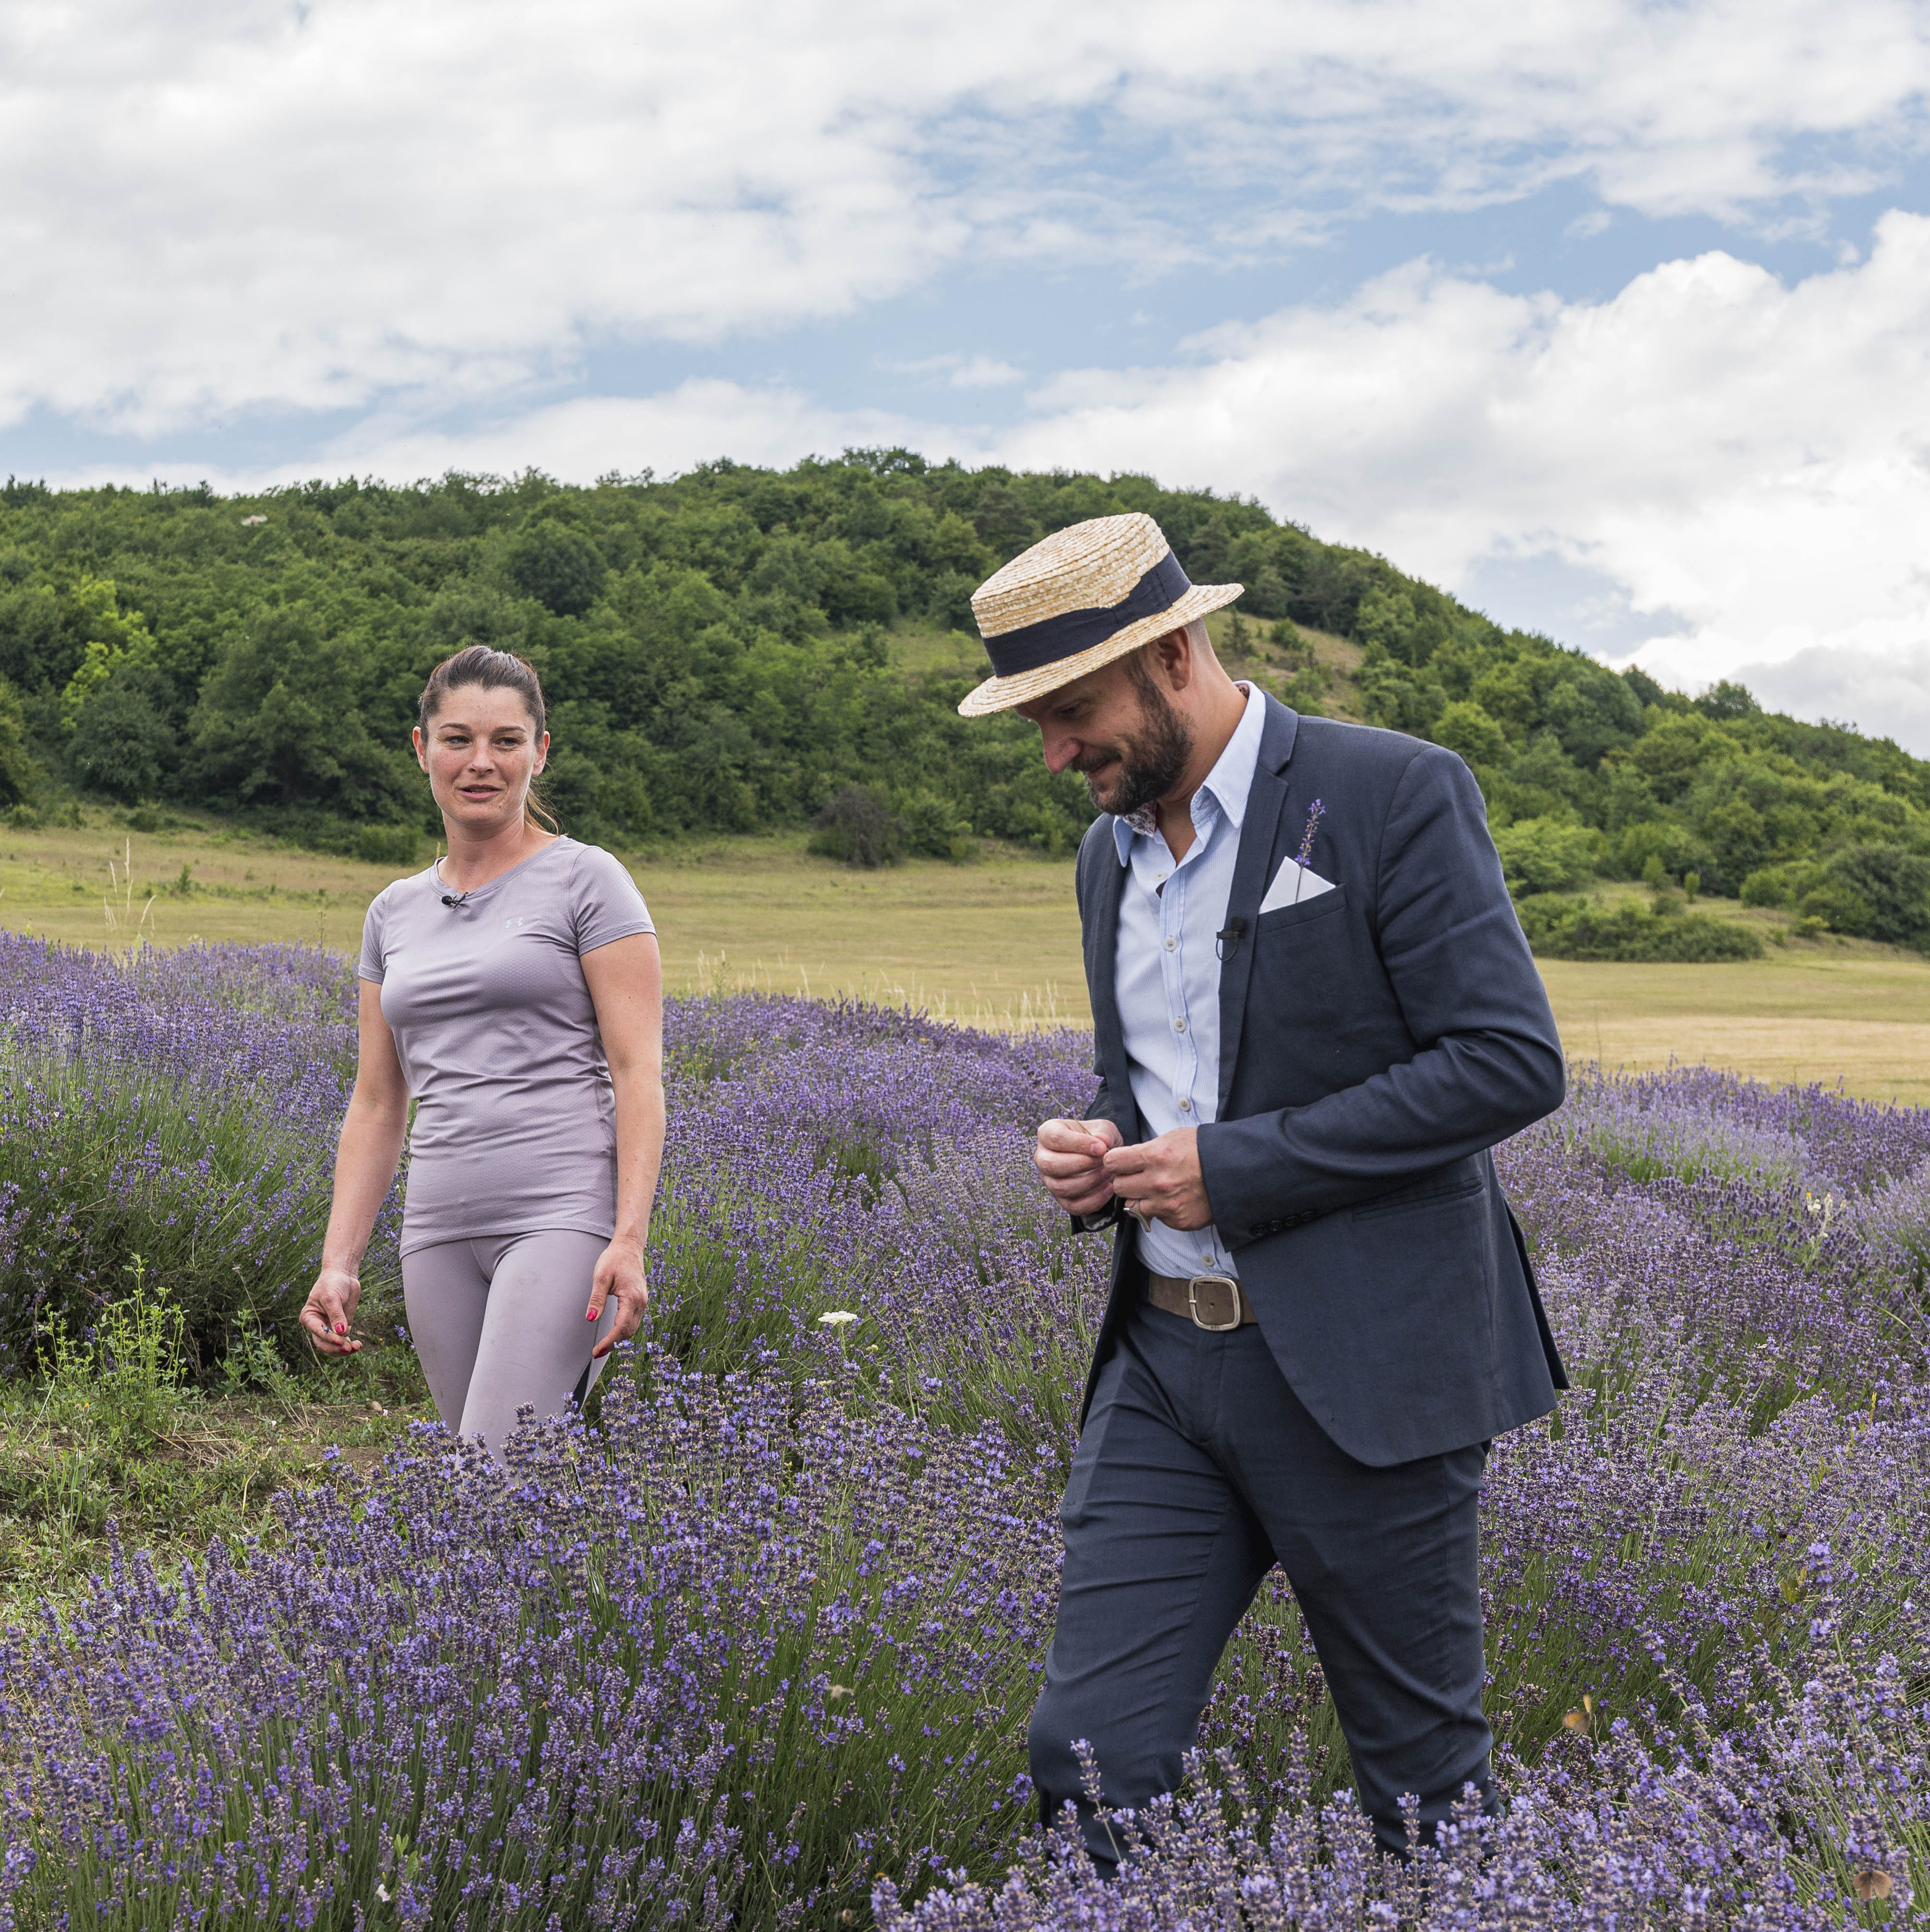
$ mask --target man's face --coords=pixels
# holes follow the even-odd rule
[[[1016,708],[1019,714],[1040,725],[1045,762],[1053,773],[1070,768],[1084,776],[1093,804],[1099,810],[1126,815],[1154,802],[1177,788],[1193,752],[1193,734],[1156,680],[1136,655],[1106,666],[1072,684]]]

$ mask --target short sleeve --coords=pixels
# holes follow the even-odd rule
[[[358,972],[359,978],[380,984],[386,977],[386,967],[383,952],[383,936],[388,894],[386,889],[372,901],[365,915]]]
[[[654,932],[655,928],[644,902],[628,869],[612,854],[599,848],[585,845],[578,854],[572,880],[572,910],[579,956],[635,934]]]

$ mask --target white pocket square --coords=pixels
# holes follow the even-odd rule
[[[1260,915],[1286,907],[1306,902],[1333,890],[1334,884],[1310,867],[1304,868],[1291,856],[1283,861],[1258,910]]]

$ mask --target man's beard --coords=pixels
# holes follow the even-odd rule
[[[1193,754],[1195,742],[1189,728],[1142,666],[1136,660],[1129,663],[1128,674],[1142,702],[1141,729],[1136,735],[1123,738],[1117,746],[1082,758],[1076,766],[1085,777],[1094,807],[1124,818],[1151,804],[1178,788]],[[1116,754],[1120,768],[1107,796],[1103,796],[1094,782],[1091,770],[1109,761]]]

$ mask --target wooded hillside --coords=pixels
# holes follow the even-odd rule
[[[747,830],[808,820],[848,785],[874,791],[913,850],[959,856],[983,836],[1066,849],[1090,815],[1079,782],[1046,776],[1032,728],[1009,718],[968,724],[953,708],[981,664],[968,602],[976,583],[1041,534],[1080,518],[1136,508],[1159,519],[1193,578],[1247,585],[1229,641],[1302,710],[1332,701],[1334,680],[1302,629],[1349,640],[1361,714],[1452,747],[1478,773],[1517,892],[1556,893],[1598,872],[1785,905],[1838,931],[1919,944],[1930,936],[1930,766],[1886,742],[1762,712],[1745,692],[1726,685],[1693,700],[1535,635],[1502,628],[1376,556],[1322,542],[1248,501],[1161,488],[1148,478],[971,470],[896,451],[857,452],[779,472],[719,462],[671,480],[611,478],[590,488],[458,476],[403,488],[347,480],[233,499],[200,489],[56,490],[12,481],[0,493],[0,797],[29,818],[77,790],[133,805],[182,800],[277,824],[312,843],[404,859],[434,826],[406,742],[417,692],[434,661],[471,639],[525,652],[540,665],[553,702],[552,802],[569,830],[620,844],[695,830]]]

